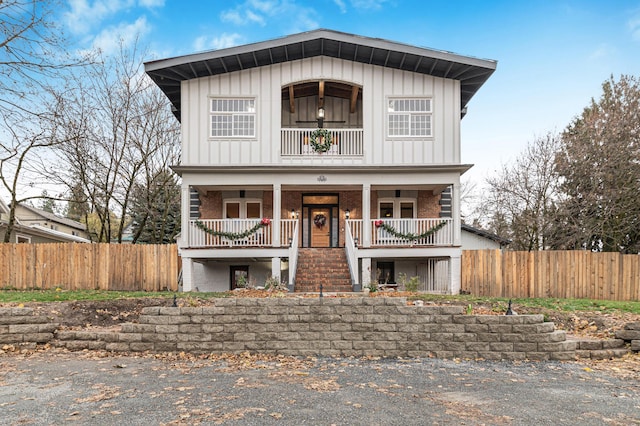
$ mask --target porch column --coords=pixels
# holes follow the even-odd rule
[[[193,272],[194,274],[193,267],[193,262],[192,258],[186,258],[182,257],[182,292],[188,292],[192,291],[194,287],[193,284]]]
[[[277,183],[278,184],[273,184],[273,209],[272,232],[272,247],[281,247],[280,238],[280,230],[281,226],[280,222],[281,218],[281,184]],[[278,277],[280,274],[279,269],[278,271]]]
[[[181,208],[182,212],[181,217],[181,233],[180,240],[178,243],[178,247],[189,247],[190,245],[189,237],[190,233],[190,227],[189,227],[191,203],[190,196],[190,189],[189,185],[183,183],[181,190]]]
[[[370,210],[371,200],[371,184],[365,183],[362,189],[362,243],[361,241],[362,247],[371,247],[371,214]],[[363,260],[363,271],[364,269],[364,258]],[[370,262],[369,267],[370,269]],[[363,277],[364,280],[364,274]]]
[[[362,286],[363,290],[366,287],[370,287],[371,281],[371,258],[362,258],[362,262],[361,276]]]
[[[451,285],[450,290],[450,294],[456,295],[460,293],[461,285],[461,252],[456,256],[452,256],[450,259],[450,281]]]
[[[461,187],[459,182],[452,185],[452,205],[453,243],[454,246],[461,246],[461,224],[460,193]]]
[[[275,257],[273,258],[272,259],[272,271],[271,275],[273,278],[277,278],[278,282],[280,282],[281,270],[281,260],[279,257]]]

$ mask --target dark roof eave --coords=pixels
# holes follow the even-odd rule
[[[185,173],[193,173],[197,174],[201,173],[216,174],[222,173],[231,174],[244,174],[251,173],[258,174],[267,172],[272,173],[276,171],[281,174],[294,173],[317,173],[318,171],[339,173],[344,172],[358,174],[373,173],[380,173],[382,167],[378,166],[364,166],[360,167],[346,166],[310,165],[286,165],[279,164],[271,166],[200,166],[179,165],[171,166],[171,169],[176,173],[181,176]],[[384,172],[397,173],[436,172],[456,172],[462,174],[469,170],[473,166],[469,164],[440,164],[442,165],[383,166]]]
[[[145,71],[161,89],[169,99],[175,109],[174,113],[180,121],[180,82],[192,79],[318,56],[326,56],[441,77],[459,80],[461,85],[461,108],[464,116],[465,107],[477,91],[496,69],[497,61],[459,55],[454,53],[418,47],[382,39],[366,37],[324,29],[320,29],[271,40],[223,49],[152,61],[145,63]],[[366,49],[370,53],[364,56],[357,53]],[[384,62],[376,59],[380,55],[385,56]],[[398,57],[390,60],[391,53]],[[414,61],[405,61],[409,57]]]

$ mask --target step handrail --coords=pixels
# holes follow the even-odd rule
[[[352,288],[354,288],[360,284],[358,279],[357,266],[358,265],[357,250],[358,250],[356,246],[353,238],[348,219],[345,222],[345,248],[346,256],[352,283]]]
[[[295,289],[295,281],[297,268],[298,256],[298,244],[299,240],[298,231],[298,226],[299,222],[297,220],[294,225],[293,231],[289,248],[289,273],[288,290],[292,293]]]

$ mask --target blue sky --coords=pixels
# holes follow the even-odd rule
[[[602,83],[612,75],[617,79],[622,74],[640,75],[640,0],[533,0],[487,1],[319,0],[314,1],[284,0],[202,1],[180,0],[68,0],[60,12],[59,21],[78,48],[100,47],[107,53],[114,50],[120,37],[129,42],[138,34],[142,45],[148,45],[155,59],[261,41],[319,28],[324,28],[499,61],[497,70],[471,101],[468,113],[462,123],[463,162],[476,164],[463,178],[479,182],[519,154],[528,142],[551,131],[561,131],[587,105],[591,98],[600,96]]]

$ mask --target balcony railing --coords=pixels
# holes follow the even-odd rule
[[[453,221],[449,218],[421,218],[417,219],[382,219],[383,223],[394,232],[390,232],[382,227],[376,227],[376,223],[378,219],[371,220],[371,246],[390,246],[399,247],[422,246],[449,246],[453,244],[454,237],[453,228]],[[349,224],[354,240],[357,241],[357,245],[361,245],[363,242],[362,220],[349,220]],[[419,236],[444,222],[444,226],[431,234],[420,238],[408,238],[403,236]]]
[[[188,243],[190,248],[231,247],[273,247],[273,231],[275,228],[275,221],[272,221],[270,226],[261,226],[254,232],[240,238],[235,237],[244,234],[260,223],[261,219],[204,219],[198,221],[213,233],[208,232],[202,229],[197,225],[195,220],[189,221],[188,238]],[[290,242],[295,236],[297,219],[285,219],[280,221],[280,242],[278,247],[288,247]]]
[[[314,151],[311,145],[311,134],[318,129],[310,128],[285,128],[281,130],[281,152],[283,156],[361,156],[363,155],[363,129],[327,129],[331,136],[332,145],[328,151],[321,153]]]

